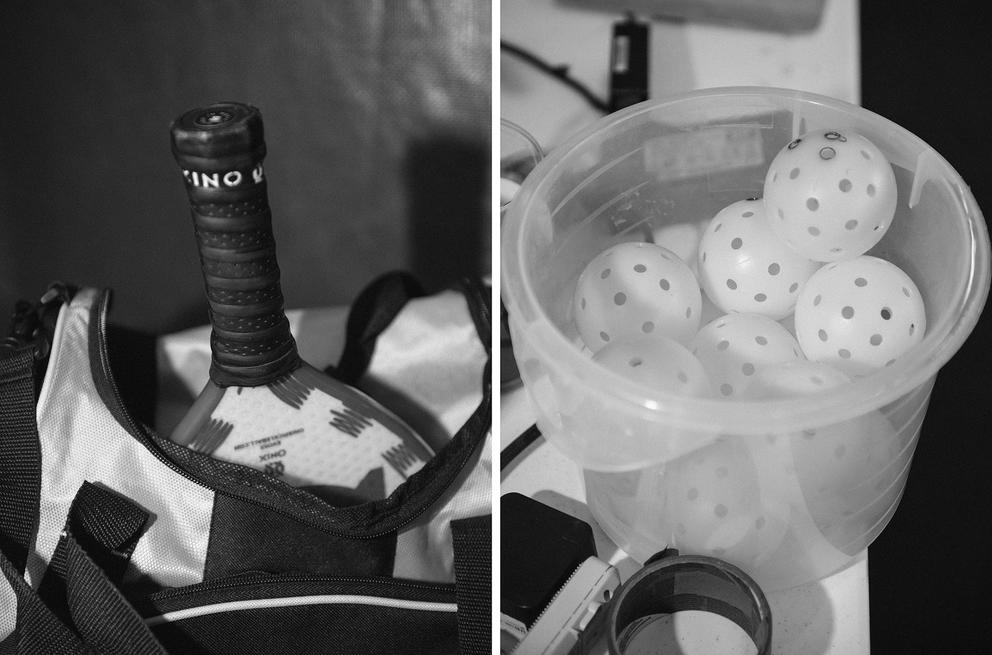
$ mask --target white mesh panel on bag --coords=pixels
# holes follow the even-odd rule
[[[132,554],[129,576],[147,576],[162,585],[179,586],[202,582],[214,497],[213,492],[190,481],[152,454],[123,427],[105,405],[94,382],[89,354],[91,308],[100,297],[95,289],[83,289],[60,313],[48,369],[36,410],[42,456],[40,520],[36,544],[28,559],[27,578],[36,588],[55,549],[73,499],[83,481],[101,485],[134,501],[152,514],[147,530]]]

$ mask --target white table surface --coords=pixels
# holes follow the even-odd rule
[[[652,98],[708,87],[747,85],[776,86],[823,94],[858,104],[860,98],[858,0],[827,0],[819,28],[807,33],[789,35],[772,32],[710,25],[651,21],[650,36],[649,85]],[[786,655],[858,655],[869,652],[868,557],[864,552],[851,566],[821,581],[768,595],[773,614],[773,653]],[[610,26],[622,16],[564,6],[554,0],[501,0],[501,37],[530,51],[554,65],[568,65],[570,74],[605,100],[608,96]],[[533,135],[547,152],[601,115],[572,90],[510,55],[500,56],[501,116],[522,126]],[[542,439],[529,449],[501,477],[501,493],[520,492],[589,522],[593,527],[600,556],[617,566],[624,580],[638,568],[598,527],[586,507],[581,474],[577,467]],[[534,414],[525,392],[518,388],[501,394],[500,433],[504,446],[533,422]]]

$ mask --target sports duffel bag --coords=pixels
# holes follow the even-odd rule
[[[328,371],[346,383],[379,390],[407,407],[395,411],[449,435],[431,459],[382,500],[339,506],[255,469],[217,459],[168,441],[152,428],[154,345],[108,325],[109,291],[54,284],[39,302],[19,304],[0,361],[0,654],[101,653],[490,653],[490,558],[491,418],[489,289],[477,282],[425,298],[409,275],[384,275],[360,295],[349,312],[330,316],[327,343],[343,343],[340,357]],[[159,369],[193,394],[205,379],[209,356],[206,330],[195,330],[158,343]]]

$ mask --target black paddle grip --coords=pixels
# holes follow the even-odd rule
[[[219,386],[263,386],[295,370],[301,364],[285,313],[262,160],[266,155],[261,114],[255,107],[239,103],[225,102],[191,110],[176,119],[171,126],[172,151],[182,171],[192,215],[210,312],[212,362],[210,379]]]

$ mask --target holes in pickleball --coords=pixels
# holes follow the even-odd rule
[[[760,335],[755,337],[755,342],[759,345],[764,346],[768,344],[768,341],[766,337]]]
[[[908,298],[912,296],[909,290],[904,285],[901,289],[903,294]]]
[[[655,326],[652,321],[647,321],[642,324],[641,328],[644,333],[648,334],[654,331]]]
[[[810,376],[810,381],[819,386],[822,386],[824,383],[823,379],[818,376]]]
[[[891,319],[893,314],[892,315],[892,310],[888,307],[883,307],[880,312],[880,315],[882,319],[887,321]]]
[[[742,217],[747,218],[751,217],[755,214],[753,213],[755,212],[747,211],[743,213],[742,212]]]
[[[729,341],[727,340],[721,340],[717,345],[716,347],[718,351],[722,351],[726,350],[729,346]]]
[[[854,219],[851,219],[846,222],[844,226],[846,230],[851,231],[856,229],[858,225],[858,221]]]
[[[599,335],[602,341],[606,342],[610,342],[610,338],[609,334],[604,331],[600,331]]]
[[[881,334],[876,333],[870,337],[869,341],[872,346],[878,346],[882,344],[883,338]]]
[[[638,357],[634,357],[629,360],[628,363],[630,367],[635,368],[640,366],[643,364],[643,360]]]
[[[645,265],[641,264],[638,264],[633,267],[633,271],[640,273],[646,272],[647,269]]]
[[[911,323],[909,327],[909,335],[912,337],[915,331],[915,323]]]
[[[687,495],[687,499],[691,501],[699,497],[699,492],[697,488],[693,487],[688,490]]]
[[[611,272],[611,269],[607,268],[608,269],[604,269],[601,273],[601,279],[606,279],[610,276]]]
[[[851,358],[851,353],[849,350],[845,349],[839,349],[838,352],[838,356],[846,360]]]
[[[689,379],[687,375],[684,371],[680,370],[679,370],[677,374],[677,378],[680,382],[684,384],[688,383]]]
[[[850,306],[846,306],[842,308],[841,313],[842,317],[846,319],[851,319],[854,315],[854,308]]]
[[[813,306],[818,306],[822,300],[822,296],[818,294],[814,298],[812,302]]]
[[[798,289],[799,285],[796,281],[790,285],[789,290],[790,293],[795,293]]]
[[[783,210],[780,207],[777,211],[777,214],[780,220],[784,220],[785,218]]]
[[[841,192],[849,192],[852,188],[852,182],[847,178],[839,180],[838,187]]]
[[[722,223],[718,223],[714,228],[714,233],[719,232],[723,225]]]
[[[585,310],[586,308],[587,302],[585,298],[583,297],[580,302],[580,306],[582,310]]]
[[[763,529],[766,523],[766,519],[763,517],[758,517],[755,521],[754,526],[755,524],[755,529],[759,530]]]
[[[714,509],[714,513],[718,518],[722,518],[726,517],[729,511],[725,505],[721,504],[717,504]]]
[[[718,478],[725,478],[729,475],[729,471],[727,467],[722,466],[715,469],[715,473]]]
[[[814,212],[819,209],[819,202],[815,197],[811,197],[806,200],[806,206],[808,210]]]
[[[661,289],[665,291],[669,291],[671,286],[669,281],[667,279],[663,278],[659,280],[659,285]]]
[[[692,309],[691,307],[687,307],[685,314],[685,316],[688,320],[691,317],[692,313]]]
[[[831,147],[822,147],[819,152],[819,156],[824,160],[830,160],[836,156],[836,150]]]
[[[705,251],[702,253],[701,260],[704,264],[705,263],[707,259],[707,254]]]
[[[863,150],[860,150],[860,153],[863,158],[867,160],[871,160],[871,156],[867,151]]]
[[[807,230],[810,235],[815,237],[820,235],[820,233],[821,233],[819,228],[815,226],[810,226]]]
[[[794,168],[790,171],[789,176],[789,178],[794,180],[798,177],[800,173],[800,169],[798,168]]]
[[[863,287],[867,286],[868,283],[866,279],[862,277],[857,277],[854,281],[855,286],[859,287]]]
[[[744,363],[741,368],[743,375],[749,376],[753,375],[755,371],[755,366],[751,363]]]
[[[774,262],[769,265],[767,270],[770,275],[774,276],[779,274],[781,269],[780,264]]]
[[[731,248],[735,250],[737,250],[741,248],[743,244],[742,239],[738,237],[734,238],[731,242]]]
[[[726,284],[727,287],[732,290],[736,290],[738,286],[736,281],[732,279],[727,279]]]
[[[759,303],[764,302],[768,299],[767,298],[766,294],[762,293],[759,293],[754,295],[754,300]]]
[[[727,383],[723,383],[720,387],[720,391],[723,396],[730,396],[733,392],[733,386]]]
[[[866,192],[869,197],[874,197],[876,194],[876,187],[872,184],[868,184],[866,188]]]
[[[818,331],[818,335],[819,339],[823,342],[826,342],[828,339],[828,334],[825,330],[821,329],[819,330]]]
[[[618,306],[621,306],[625,304],[627,300],[627,296],[623,292],[619,292],[615,294],[613,299],[615,304]]]

